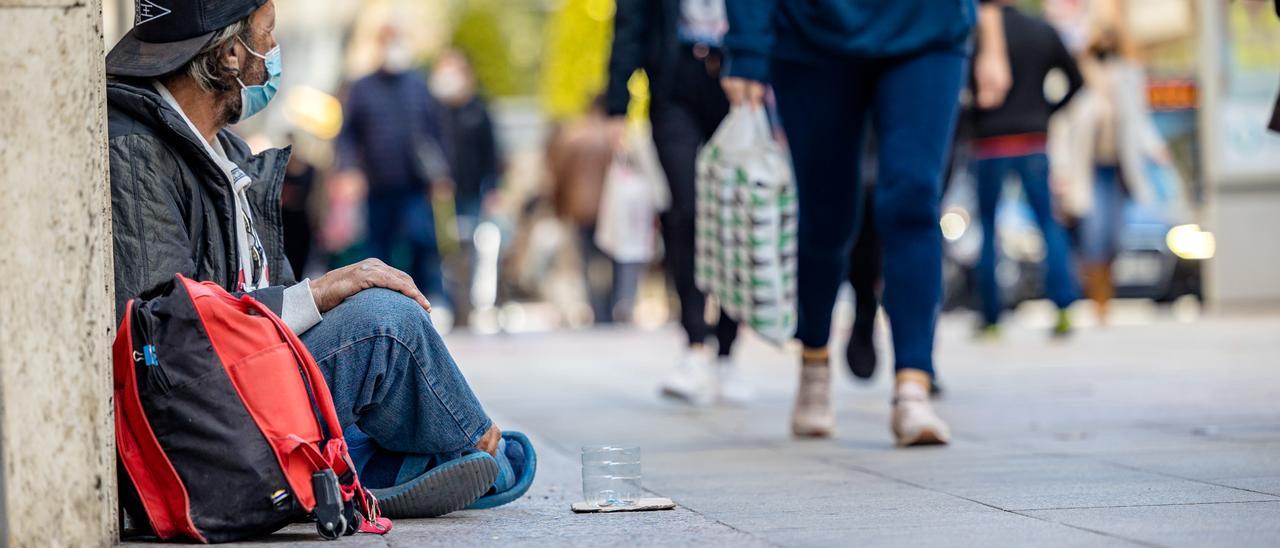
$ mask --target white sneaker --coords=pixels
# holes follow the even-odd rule
[[[681,361],[662,383],[660,387],[660,393],[664,396],[681,402],[699,406],[708,405],[715,399],[715,374],[710,360],[705,349],[690,349]]]
[[[832,436],[834,432],[835,419],[830,400],[830,367],[826,364],[815,365],[801,364],[801,377],[792,418],[792,431],[794,436],[823,438]]]
[[[891,428],[900,447],[924,445],[948,444],[950,436],[949,427],[935,412],[930,401],[928,388],[917,382],[902,382],[896,387],[891,422]]]
[[[719,357],[716,361],[716,368],[718,384],[718,398],[721,403],[736,406],[744,406],[748,404],[754,399],[755,393],[753,386],[742,377],[740,370],[731,357]]]

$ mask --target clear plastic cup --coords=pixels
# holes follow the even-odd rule
[[[583,492],[585,501],[603,507],[627,506],[634,505],[642,496],[641,475],[641,454],[640,447],[588,446],[582,448],[582,470]]]

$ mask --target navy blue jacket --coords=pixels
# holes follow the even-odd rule
[[[626,113],[630,95],[627,84],[630,77],[637,69],[644,69],[648,77],[652,102],[661,103],[669,96],[673,85],[680,85],[669,78],[681,55],[685,55],[677,35],[677,24],[680,0],[617,0],[615,14],[614,33],[608,70],[609,79],[605,94],[605,108],[608,115],[621,115]]]
[[[371,192],[416,189],[426,190],[427,186],[416,148],[426,141],[438,145],[441,141],[440,126],[441,107],[430,94],[424,78],[415,71],[395,73],[379,71],[351,83],[343,110],[344,122],[337,143],[337,164],[339,169],[358,168],[365,174]]]
[[[776,58],[802,62],[810,59],[837,56],[856,58],[886,58],[942,49],[967,50],[971,33],[976,21],[977,3],[973,0],[734,0],[726,3],[730,26],[724,42],[729,54],[728,75],[768,82],[770,59]]]

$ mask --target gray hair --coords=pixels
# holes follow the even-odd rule
[[[190,61],[183,67],[175,71],[174,75],[186,74],[204,91],[226,91],[232,89],[231,78],[238,74],[235,70],[224,66],[221,59],[228,45],[239,37],[249,43],[251,15],[216,32],[210,42]]]

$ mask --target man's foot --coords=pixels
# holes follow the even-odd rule
[[[391,487],[369,489],[379,502],[380,508],[388,518],[428,518],[442,516],[468,507],[491,489],[498,474],[498,465],[492,456],[480,450],[471,449],[461,453],[458,457],[442,462],[435,461],[436,457],[410,455],[406,457],[395,482]]]
[[[876,370],[878,357],[873,338],[871,333],[864,334],[860,333],[855,329],[851,335],[846,350],[846,361],[851,372],[857,379],[870,379]]]
[[[704,348],[700,347],[692,347],[673,371],[661,384],[660,391],[663,396],[684,403],[700,406],[710,404],[714,399],[714,381],[715,373]]]
[[[504,505],[519,499],[529,490],[536,473],[537,464],[536,453],[529,439],[521,432],[503,432],[495,458],[498,468],[498,473],[494,483],[486,494],[470,505],[468,509],[488,509]]]
[[[921,370],[903,370],[898,373],[891,422],[891,429],[900,447],[943,444],[948,443],[950,438],[949,426],[936,415],[929,398],[929,376]]]
[[[830,400],[830,370],[825,349],[819,352],[805,349],[806,354],[802,359],[800,380],[792,418],[792,431],[794,436],[804,438],[823,438],[832,436],[834,432],[835,419]]]
[[[1072,331],[1072,326],[1069,313],[1065,308],[1057,311],[1057,317],[1056,322],[1052,331],[1052,335],[1059,338],[1069,336]]]
[[[718,385],[718,398],[721,403],[736,406],[744,406],[750,403],[754,398],[754,389],[741,375],[739,368],[729,356],[722,356],[716,359],[716,369]]]

